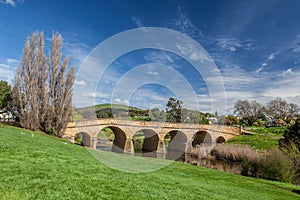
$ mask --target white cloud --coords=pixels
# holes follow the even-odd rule
[[[230,47],[229,50],[229,51],[234,52],[238,50],[234,47]]]
[[[172,54],[165,51],[155,52],[156,51],[152,51],[143,57],[147,61],[154,63],[158,63],[166,65],[173,64],[175,59],[175,55]]]
[[[269,62],[270,62],[276,58],[275,56],[279,54],[278,50],[277,52],[274,52],[269,55],[266,60],[262,63],[261,67],[260,67],[255,71],[258,73],[262,72],[269,64]]]
[[[150,71],[148,71],[147,74],[153,75],[157,75],[155,76],[159,75],[159,73],[155,71],[154,72]]]
[[[268,57],[268,60],[271,60],[275,59],[275,54],[276,56],[277,52],[275,52],[271,53]]]
[[[66,40],[63,44],[63,49],[65,52],[65,54],[70,56],[71,58],[75,63],[71,63],[72,65],[76,65],[78,68],[80,65],[86,57],[92,48],[88,46],[88,45],[81,42],[77,43],[66,42]]]
[[[284,71],[283,71],[282,75],[284,76],[290,74],[294,73],[293,72],[292,68],[290,68],[288,69]]]
[[[75,80],[74,85],[77,86],[87,86],[87,83],[83,80]]]
[[[186,56],[188,58],[193,61],[200,61],[202,64],[205,61],[212,62],[211,58],[207,56],[207,55],[203,50],[196,48],[195,48],[194,44],[184,43],[176,43],[175,45],[182,55]]]
[[[2,67],[8,69],[10,68],[10,65],[2,63],[0,63],[0,67]]]
[[[284,71],[279,72],[277,71],[265,73],[258,73],[246,71],[240,68],[236,67],[222,69],[222,75],[224,82],[226,94],[227,107],[231,113],[235,102],[239,99],[246,99],[255,100],[263,104],[276,97],[281,97],[285,99],[293,99],[293,102],[300,106],[300,98],[295,98],[300,96],[300,91],[298,86],[298,82],[300,75],[300,71],[295,71],[290,68]]]
[[[16,5],[16,2],[13,0],[0,0],[0,4],[1,3],[7,4],[13,7],[17,6]]]
[[[193,24],[189,17],[186,16],[182,11],[181,7],[179,7],[178,6],[177,11],[178,18],[172,22],[172,25],[181,32],[186,34],[190,36],[199,37],[204,37],[203,33],[202,32],[197,26]]]
[[[1,70],[0,76],[0,80],[2,80],[6,81],[10,84],[12,84],[16,68],[19,63],[19,61],[15,59],[9,58],[7,59],[0,59],[0,72]]]
[[[297,53],[300,52],[300,35],[299,33],[296,37],[296,38],[292,43],[289,48],[290,48],[293,53]]]
[[[223,50],[229,50],[230,52],[234,52],[238,50],[239,49],[252,50],[256,48],[253,45],[253,40],[248,39],[244,40],[241,40],[237,38],[224,37],[220,36],[222,37],[208,37],[209,42],[214,42],[219,47]]]
[[[220,37],[222,38],[217,38],[214,40],[218,43],[216,44],[223,49],[227,49],[234,48],[242,47],[242,45],[239,39],[235,38],[230,38]]]
[[[10,64],[18,64],[19,62],[19,60],[9,58],[5,60],[7,61],[6,62]]]
[[[138,19],[134,17],[131,17],[132,21],[136,24],[138,28],[142,28],[145,27],[141,21],[141,20]]]
[[[122,102],[121,101],[121,99],[119,98],[115,98],[114,101],[118,103]]]

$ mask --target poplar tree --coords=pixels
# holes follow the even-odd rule
[[[32,130],[41,130],[50,134],[54,134],[61,137],[70,119],[72,112],[72,88],[74,81],[75,66],[68,69],[69,58],[68,56],[63,59],[61,51],[62,43],[62,36],[56,32],[52,36],[52,44],[48,56],[45,51],[44,33],[36,32],[27,38],[23,51],[23,54],[20,65],[15,74],[14,85],[12,92],[12,96],[11,109],[15,115],[20,125],[25,128]]]

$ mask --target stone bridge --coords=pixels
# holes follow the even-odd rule
[[[159,122],[147,121],[134,121],[110,119],[101,119],[97,120],[89,120],[70,122],[68,125],[64,136],[73,142],[76,135],[80,133],[82,137],[82,141],[84,145],[95,150],[99,139],[97,137],[99,132],[106,127],[111,129],[115,136],[111,150],[114,152],[134,154],[133,136],[138,132],[143,132],[145,137],[143,144],[142,150],[151,154],[159,154],[164,155],[168,154],[168,158],[175,159],[190,151],[194,146],[203,144],[210,145],[224,142],[234,136],[241,134],[241,129],[237,127],[232,127],[220,125],[211,125],[195,124]],[[165,139],[167,135],[170,139],[169,143],[165,145]]]

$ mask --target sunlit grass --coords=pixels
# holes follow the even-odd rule
[[[273,149],[278,147],[278,141],[282,136],[286,127],[272,127],[268,128],[262,127],[255,128],[257,127],[253,127],[248,130],[257,134],[249,135],[242,135],[234,137],[227,141],[227,143],[234,144],[243,144],[248,145],[256,149],[263,150]]]
[[[300,188],[289,184],[245,177],[175,162],[167,163],[168,161],[150,158],[137,158],[132,156],[115,154],[107,152],[91,152],[83,147],[72,144],[66,141],[42,134],[0,124],[0,199],[8,200],[13,199],[107,199],[299,199]],[[151,166],[168,164],[157,171],[145,173],[129,173],[111,168],[100,162],[102,158],[109,159],[118,166],[122,159],[141,169]],[[127,169],[131,169],[129,165],[122,165]]]

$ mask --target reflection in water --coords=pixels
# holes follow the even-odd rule
[[[194,165],[201,166],[218,170],[232,173],[239,174],[241,173],[241,163],[239,162],[226,161],[222,160],[218,160],[213,157],[209,155],[208,155],[204,158],[195,158],[192,154],[182,153],[182,151],[170,150],[165,149],[165,153],[161,153],[154,151],[155,152],[143,151],[141,147],[143,146],[138,143],[136,143],[135,148],[135,156],[147,157],[156,158],[162,158],[171,160],[175,160],[179,162],[185,162]],[[106,138],[98,138],[97,143],[96,149],[98,150],[107,151],[111,151],[113,143],[114,142]]]

